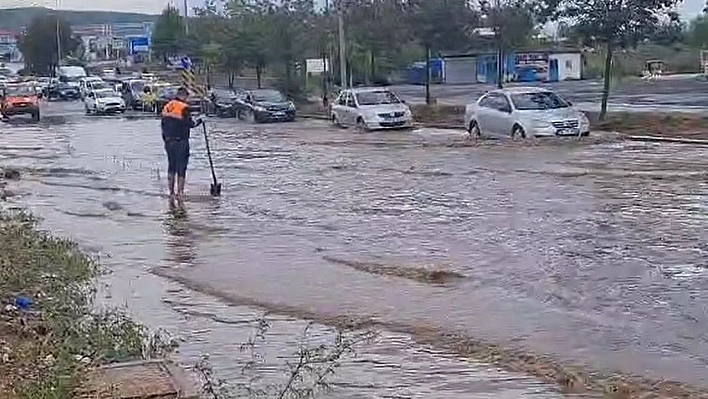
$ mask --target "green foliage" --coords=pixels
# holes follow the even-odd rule
[[[555,0],[551,3],[552,13],[551,19],[564,19],[572,22],[574,30],[588,44],[594,45],[599,44],[608,46],[614,49],[632,47],[655,34],[662,27],[662,20],[675,20],[676,15],[672,10],[679,0],[608,0],[600,2],[593,0]]]
[[[701,15],[696,18],[690,22],[688,30],[686,34],[686,39],[689,44],[697,48],[705,49],[708,48],[708,17],[705,15]]]
[[[0,9],[0,26],[14,32],[20,32],[24,27],[29,26],[34,19],[54,13],[71,25],[76,24],[86,25],[91,24],[132,23],[153,22],[157,19],[156,15],[132,13],[93,11],[53,10],[48,8],[40,7],[20,7],[18,8],[6,8]],[[28,1],[27,4],[32,4],[32,1]]]
[[[660,31],[663,21],[678,21],[674,9],[679,0],[606,0],[602,1],[590,0],[553,0],[543,4],[541,15],[551,19],[572,21],[573,29],[576,33],[578,38],[588,45],[604,47],[605,52],[604,83],[600,115],[600,120],[604,120],[607,112],[607,104],[610,88],[613,55],[615,51],[635,47],[640,43],[649,39]]]
[[[111,310],[94,314],[94,284],[99,273],[98,265],[79,250],[75,243],[54,237],[37,229],[37,222],[29,214],[0,212],[0,297],[3,303],[12,303],[12,297],[18,295],[29,297],[34,301],[32,312],[24,314],[17,312],[13,315],[6,312],[3,316],[4,333],[8,333],[8,326],[16,336],[16,347],[10,360],[0,372],[14,371],[11,376],[21,398],[34,399],[66,399],[74,397],[74,391],[81,382],[87,368],[114,361],[144,358],[164,354],[174,347],[173,343],[163,339],[161,335],[149,336],[144,328],[130,320],[125,314]]]
[[[25,57],[26,69],[34,73],[43,74],[52,74],[59,58],[63,58],[70,54],[80,46],[81,40],[73,37],[70,25],[64,19],[57,19],[57,15],[48,14],[43,16],[35,18],[28,27],[26,31],[20,38],[18,47]],[[61,49],[61,57],[58,56],[57,39],[57,33],[59,34]]]
[[[186,39],[185,27],[183,19],[176,8],[168,6],[162,13],[155,24],[154,30],[152,34],[152,48],[154,53],[159,57],[165,58],[170,56],[174,56],[185,50],[187,42]]]

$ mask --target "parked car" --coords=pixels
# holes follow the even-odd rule
[[[168,87],[163,87],[158,91],[155,110],[159,114],[167,103],[176,97],[178,86],[166,86]],[[205,113],[205,99],[191,92],[188,102],[190,111],[195,114],[200,113]]]
[[[85,90],[84,95],[85,96],[92,92],[100,90],[105,90],[109,89],[113,91],[115,91],[114,87],[110,84],[109,83],[102,80],[98,80],[100,81],[93,81],[87,82]]]
[[[103,82],[102,78],[93,76],[91,77],[85,77],[80,79],[79,82],[79,88],[82,98],[86,97],[86,96],[90,90],[90,85],[95,82]]]
[[[410,108],[392,92],[385,88],[355,88],[341,91],[331,107],[331,119],[334,124],[342,127],[353,126],[363,130],[392,129],[410,128],[414,124]]]
[[[144,88],[147,82],[141,79],[129,79],[123,81],[120,88],[120,92],[123,99],[125,103],[129,108],[137,110],[142,108],[141,102],[140,100],[142,96]]]
[[[67,82],[53,81],[50,85],[48,89],[48,94],[47,96],[48,100],[58,100],[71,101],[80,99],[81,96],[78,87]]]
[[[210,105],[210,110],[218,117],[238,117],[238,108],[239,100],[246,96],[244,91],[237,92],[230,90],[222,90],[216,89],[211,93],[209,101]]]
[[[9,85],[2,89],[1,95],[0,111],[4,119],[13,116],[26,114],[31,116],[34,121],[40,121],[40,110],[38,93],[33,86],[23,85]]]
[[[552,136],[587,136],[590,131],[590,123],[585,114],[555,92],[546,88],[532,87],[519,87],[514,88],[494,90],[484,94],[475,102],[466,106],[465,119],[465,127],[472,137],[494,136],[498,137],[503,136],[517,138]]]
[[[285,121],[294,121],[296,116],[296,108],[293,102],[288,99],[282,92],[274,89],[258,89],[246,91],[236,100],[237,104],[237,115],[240,120],[251,120],[258,123],[264,122]]]
[[[107,89],[95,90],[88,93],[84,101],[86,115],[95,114],[125,113],[127,107],[120,94],[109,88]]]

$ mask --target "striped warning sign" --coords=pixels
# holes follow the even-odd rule
[[[196,77],[194,73],[191,69],[183,69],[181,72],[181,76],[183,85],[187,88],[195,95],[202,97],[206,96],[206,91],[204,87],[198,84]]]

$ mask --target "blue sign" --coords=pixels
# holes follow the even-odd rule
[[[181,64],[182,68],[186,70],[190,70],[192,67],[192,63],[190,58],[186,56],[181,59]]]
[[[137,37],[129,39],[129,46],[130,54],[142,53],[149,52],[149,38],[144,36],[142,37]]]

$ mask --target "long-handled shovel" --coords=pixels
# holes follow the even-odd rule
[[[221,196],[221,190],[222,186],[217,180],[213,164],[210,148],[207,134],[206,123],[202,123],[204,136],[208,158],[212,176],[212,183],[210,189],[210,194],[215,197]]]

